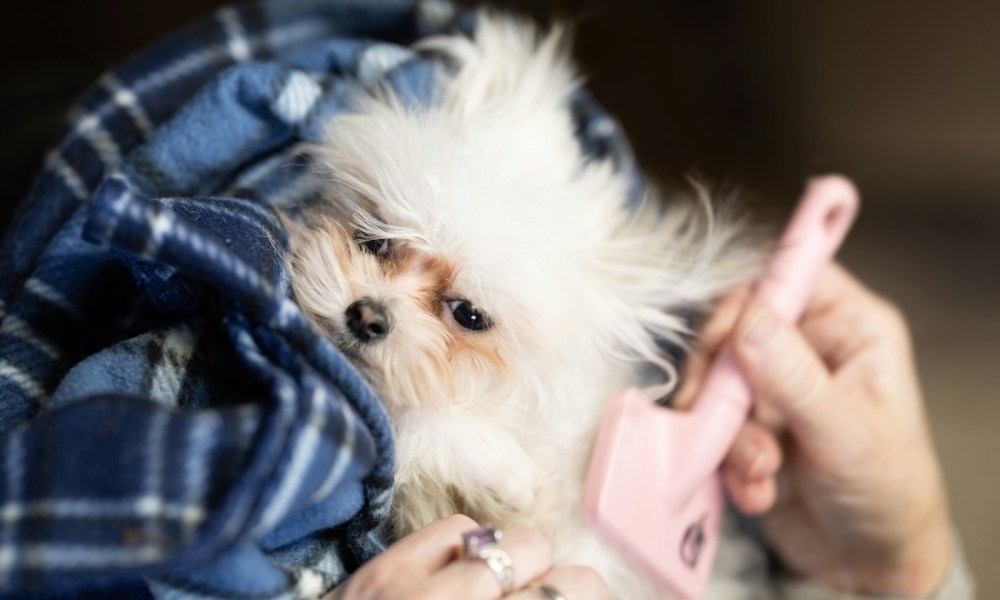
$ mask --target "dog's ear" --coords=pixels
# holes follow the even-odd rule
[[[495,109],[511,113],[527,113],[549,110],[565,110],[567,97],[578,84],[569,56],[569,36],[567,26],[557,24],[544,33],[528,20],[481,10],[478,14],[474,39],[459,36],[433,37],[421,42],[418,48],[444,54],[458,66],[449,83],[445,104],[455,114],[466,116]]]
[[[676,350],[687,346],[701,318],[710,312],[713,302],[732,289],[757,278],[764,258],[763,232],[751,227],[730,198],[713,193],[707,186],[691,180],[690,190],[666,195],[652,185],[643,202],[629,209],[630,217],[616,230],[613,243],[606,246],[601,262],[607,265],[604,276],[625,308],[621,322],[614,329],[619,344],[633,353],[638,360],[660,366],[670,379],[675,379]],[[661,397],[671,390],[673,381],[657,388],[654,396]]]

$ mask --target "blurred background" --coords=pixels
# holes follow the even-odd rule
[[[863,213],[840,258],[866,282],[904,308],[913,329],[931,423],[949,483],[953,511],[983,598],[1000,598],[1000,506],[1000,402],[995,402],[1000,383],[1000,28],[1000,3],[957,0],[921,3],[906,1],[771,2],[648,0],[518,0],[492,4],[532,14],[543,21],[562,18],[576,24],[575,51],[591,90],[625,127],[648,174],[674,183],[693,171],[744,191],[749,210],[765,223],[781,224],[807,176],[837,171],[853,177],[863,193]],[[122,0],[56,1],[6,3],[0,10],[0,229],[29,185],[73,98],[105,69],[176,28],[224,3],[217,0],[156,2]]]

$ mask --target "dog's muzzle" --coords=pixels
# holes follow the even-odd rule
[[[364,297],[350,304],[345,312],[345,319],[347,328],[357,340],[363,343],[369,343],[377,341],[387,336],[392,328],[391,316],[384,305],[369,297]]]

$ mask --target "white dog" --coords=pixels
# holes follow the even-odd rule
[[[676,371],[663,350],[664,342],[682,346],[691,332],[685,318],[705,309],[720,293],[756,274],[759,257],[739,225],[714,214],[706,198],[665,201],[649,191],[639,207],[626,203],[629,180],[608,161],[585,161],[566,101],[578,80],[563,50],[559,29],[544,36],[527,23],[488,15],[481,17],[473,40],[462,37],[436,38],[423,45],[452,58],[457,66],[442,84],[441,98],[433,107],[407,108],[389,93],[371,96],[356,111],[334,118],[320,156],[330,174],[329,197],[337,210],[318,209],[306,227],[294,234],[291,270],[295,294],[306,314],[357,364],[383,400],[396,432],[398,455],[393,523],[400,536],[453,513],[464,513],[487,525],[536,527],[553,542],[557,561],[588,564],[600,570],[617,596],[651,594],[650,588],[582,523],[580,504],[588,460],[606,401],[623,386],[648,383],[651,398],[663,397],[676,381]]]

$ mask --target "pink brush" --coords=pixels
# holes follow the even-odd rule
[[[633,387],[621,392],[610,401],[596,443],[584,497],[584,514],[593,527],[669,591],[683,598],[698,598],[705,590],[719,540],[719,531],[724,508],[724,492],[717,471],[749,411],[752,393],[732,354],[724,349],[711,367],[692,410],[683,412],[659,407]],[[837,250],[857,212],[858,196],[852,184],[843,177],[831,176],[811,181],[754,294],[790,322],[796,322],[804,308],[816,279]]]

